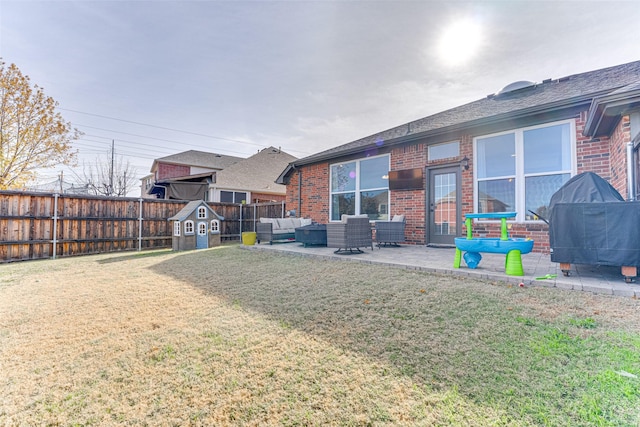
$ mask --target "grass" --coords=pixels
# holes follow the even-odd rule
[[[302,425],[549,426],[640,426],[640,302],[632,299],[545,288],[520,288],[501,283],[456,278],[388,267],[241,250],[236,246],[208,250],[180,253],[160,251],[144,256],[105,255],[0,266],[0,365],[5,375],[0,376],[0,425]]]

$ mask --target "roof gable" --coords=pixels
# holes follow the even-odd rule
[[[282,194],[286,194],[286,186],[275,183],[277,177],[288,164],[296,160],[296,157],[284,152],[277,148],[273,147],[269,147],[248,158],[234,164],[216,173],[216,181],[214,185],[219,188],[244,190],[256,192]]]

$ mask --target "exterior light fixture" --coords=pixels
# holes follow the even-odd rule
[[[467,156],[465,155],[461,161],[460,164],[464,169],[464,170],[468,170],[469,168],[469,160]]]

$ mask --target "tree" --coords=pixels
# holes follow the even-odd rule
[[[97,195],[112,196],[126,196],[129,191],[135,187],[138,182],[135,169],[129,162],[124,160],[123,156],[115,156],[115,148],[112,142],[112,147],[107,153],[105,157],[97,157],[93,164],[89,164],[83,163],[82,176],[76,175],[76,179],[82,183],[82,185],[87,185],[90,193]]]
[[[38,85],[31,86],[29,77],[23,75],[14,63],[7,67],[0,59],[0,189],[19,188],[34,178],[38,170],[53,167],[60,164],[74,164],[76,152],[72,150],[71,142],[81,136],[80,131],[71,128],[70,122],[65,122],[60,114],[54,110],[58,105],[51,97],[47,97]]]

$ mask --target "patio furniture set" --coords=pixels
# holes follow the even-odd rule
[[[300,218],[286,218],[282,219],[260,218],[256,228],[257,242],[267,242],[271,244],[275,241],[299,242],[306,247],[310,245],[321,245],[336,249],[335,254],[352,254],[363,253],[362,248],[370,247],[373,251],[373,231],[375,231],[375,241],[378,247],[389,245],[397,245],[405,241],[405,220],[404,215],[395,215],[391,221],[375,221],[372,225],[367,215],[343,215],[341,221],[324,224],[312,223],[310,219]]]

